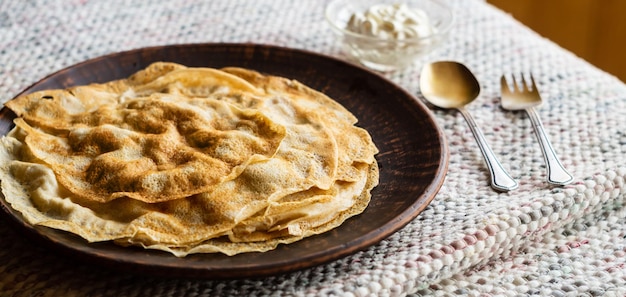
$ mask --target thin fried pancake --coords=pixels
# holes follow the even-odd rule
[[[112,240],[121,245],[135,245],[168,251],[179,257],[194,253],[220,252],[230,255],[244,252],[263,251],[335,228],[348,218],[362,212],[369,202],[371,189],[378,183],[378,167],[374,156],[377,150],[367,131],[355,126],[357,119],[341,105],[326,96],[295,81],[267,75],[241,68],[191,68],[171,63],[155,63],[126,79],[61,90],[42,91],[14,99],[6,104],[17,114],[16,128],[3,138],[0,153],[2,189],[7,201],[31,223],[68,231],[79,235],[91,242]]]

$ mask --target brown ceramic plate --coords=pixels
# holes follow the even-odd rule
[[[190,66],[203,66],[214,67],[237,66],[253,69],[264,73],[296,79],[313,88],[325,93],[345,106],[359,119],[358,125],[368,130],[379,149],[380,183],[372,192],[371,202],[365,212],[348,220],[338,228],[265,253],[247,253],[228,257],[221,254],[196,254],[180,259],[164,252],[120,247],[109,242],[91,244],[72,234],[40,226],[33,226],[23,221],[21,215],[12,209],[2,197],[0,204],[4,214],[37,239],[41,239],[69,255],[129,271],[179,277],[232,278],[265,276],[293,271],[325,263],[351,254],[377,243],[407,224],[427,206],[442,185],[448,164],[448,153],[442,132],[427,108],[413,96],[381,76],[337,59],[305,51],[264,45],[244,44],[188,44],[146,48],[112,54],[83,62],[52,74],[23,91],[25,93],[46,89],[67,87],[124,78],[156,61],[171,61]],[[0,133],[4,136],[12,127],[13,113],[4,107],[0,112]]]

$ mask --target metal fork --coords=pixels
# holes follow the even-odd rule
[[[509,110],[525,110],[529,116],[535,132],[543,154],[547,169],[547,181],[552,184],[559,185],[567,185],[573,181],[573,177],[563,166],[557,156],[544,130],[543,126],[537,113],[534,108],[542,104],[542,99],[535,83],[534,78],[530,74],[531,86],[528,85],[523,74],[517,79],[513,75],[513,90],[509,88],[505,75],[501,76],[501,104],[504,109]],[[517,80],[521,81],[521,88],[518,84]]]

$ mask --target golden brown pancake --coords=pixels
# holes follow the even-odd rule
[[[123,245],[135,245],[168,251],[178,256],[194,253],[220,252],[230,255],[246,252],[271,250],[281,243],[288,243],[333,229],[350,217],[362,213],[370,200],[370,191],[378,184],[378,167],[374,156],[378,151],[366,130],[355,126],[357,119],[341,105],[328,97],[296,81],[240,68],[189,68],[179,64],[160,62],[151,65],[126,79],[59,90],[42,91],[19,97],[5,104],[18,115],[15,128],[3,138],[0,150],[0,177],[5,198],[29,223],[63,230],[77,234],[91,242],[111,240]]]

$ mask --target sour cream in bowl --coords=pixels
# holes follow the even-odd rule
[[[380,71],[392,71],[409,66],[419,57],[432,51],[444,40],[453,24],[453,14],[449,7],[439,1],[433,0],[334,0],[326,7],[326,18],[330,25],[341,41],[346,52],[366,67]]]

